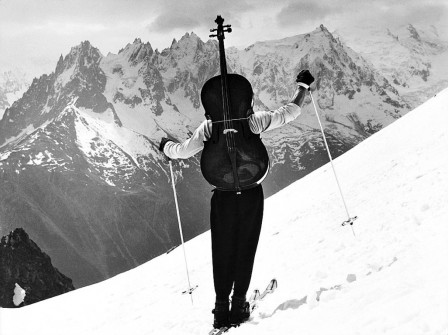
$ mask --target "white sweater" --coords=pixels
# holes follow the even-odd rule
[[[272,111],[261,111],[253,113],[249,118],[249,127],[254,134],[259,134],[263,132],[277,128],[291,122],[299,116],[301,112],[301,108],[297,105],[293,103],[288,103],[288,104]],[[190,157],[202,150],[204,145],[203,142],[210,139],[212,132],[212,120],[205,120],[200,124],[191,137],[182,143],[176,143],[171,141],[167,142],[164,148],[164,152],[170,159],[185,159]]]

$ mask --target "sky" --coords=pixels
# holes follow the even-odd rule
[[[216,27],[214,20],[219,13],[225,20],[225,24],[232,24],[233,32],[226,37],[226,46],[246,47],[257,41],[281,38],[309,32],[323,23],[330,31],[346,26],[367,25],[385,26],[402,23],[435,23],[448,21],[448,2],[444,0],[431,0],[423,2],[419,0],[323,0],[318,2],[313,0],[185,0],[38,0],[0,0],[0,72],[18,67],[25,68],[38,75],[52,72],[60,55],[66,55],[73,46],[79,45],[81,41],[88,40],[106,56],[109,52],[116,53],[127,44],[133,42],[135,38],[141,38],[143,42],[148,42],[160,51],[170,46],[173,38],[179,39],[187,32],[193,32],[204,41],[208,40],[209,30]]]

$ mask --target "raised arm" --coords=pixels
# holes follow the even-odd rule
[[[310,72],[307,70],[301,70],[296,79],[297,87],[290,103],[275,110],[271,111],[263,111],[252,114],[249,120],[249,124],[252,132],[257,134],[280,127],[294,120],[300,115],[306,94],[306,93],[314,79]]]

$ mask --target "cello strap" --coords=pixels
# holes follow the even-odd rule
[[[212,123],[221,123],[230,121],[234,121],[247,120],[249,119],[249,115],[248,117],[242,118],[231,119],[225,120],[216,121],[212,121]]]
[[[242,128],[244,136],[244,138],[248,139],[254,135],[255,135],[250,129],[248,119],[249,121],[250,116],[254,113],[252,109],[252,108],[248,110],[248,116],[244,118],[237,118],[233,119],[216,121],[212,121],[212,124],[217,124],[222,123],[228,121],[247,121],[242,123]],[[218,139],[218,133],[220,132],[215,132],[212,127],[212,139],[214,143],[216,143]]]

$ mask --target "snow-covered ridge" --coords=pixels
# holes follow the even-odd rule
[[[415,106],[425,101],[430,97],[448,85],[448,65],[447,60],[448,42],[435,26],[421,26],[409,24],[405,26],[395,27],[393,25],[389,28],[371,27],[372,28],[346,29],[339,30],[334,34],[373,64],[397,89],[399,93]]]
[[[426,103],[334,161],[351,214],[359,217],[354,226],[356,239],[348,227],[341,227],[345,214],[330,167],[326,165],[267,200],[265,218],[251,288],[263,288],[273,276],[279,281],[278,291],[264,300],[247,324],[231,330],[232,334],[289,334],[300,333],[313,335],[332,334],[401,334],[414,335],[445,334],[448,329],[448,313],[447,294],[448,270],[445,265],[448,251],[448,213],[446,206],[448,199],[448,160],[446,156],[448,137],[446,133],[448,94],[448,88]],[[181,294],[187,285],[181,248],[104,282],[17,310],[2,310],[2,335],[22,334],[32,327],[35,334],[133,334],[203,334],[210,331],[214,298],[213,291],[209,233],[204,233],[186,244],[191,282],[200,286],[194,292],[192,305],[189,297]]]

